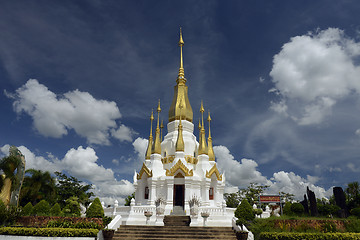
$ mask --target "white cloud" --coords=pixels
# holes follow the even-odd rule
[[[315,192],[317,198],[329,197],[331,194],[331,187],[327,192],[324,188],[314,185],[320,178],[308,175],[306,179],[292,172],[288,172],[280,171],[276,173],[269,179],[262,175],[262,173],[257,170],[258,165],[254,160],[246,159],[242,159],[241,162],[237,161],[227,148],[224,146],[214,146],[214,150],[216,157],[219,169],[226,173],[227,188],[227,192],[234,192],[233,186],[237,186],[241,188],[245,188],[253,182],[263,185],[270,185],[266,193],[271,194],[277,194],[280,192],[284,192],[294,194],[296,199],[300,200],[306,192],[306,188],[308,187]]]
[[[117,130],[113,129],[112,129],[111,133],[113,137],[121,141],[125,141],[132,142],[133,139],[132,138],[135,133],[132,129],[122,124],[121,124],[119,128]]]
[[[219,169],[223,172],[225,172],[226,180],[230,185],[235,186],[244,187],[248,186],[252,182],[256,182],[260,184],[267,184],[267,179],[258,171],[256,169],[258,165],[254,160],[246,159],[242,159],[241,162],[235,160],[233,155],[231,155],[230,151],[224,146],[214,146],[214,151]]]
[[[77,90],[68,92],[62,95],[58,95],[50,91],[45,85],[41,84],[35,79],[29,79],[25,85],[16,90],[16,94],[6,94],[14,99],[13,107],[15,111],[19,114],[23,112],[27,113],[32,117],[34,127],[42,136],[59,138],[68,133],[68,130],[72,129],[81,136],[86,138],[89,143],[96,144],[109,145],[109,131],[113,131],[113,136],[123,141],[131,141],[131,130],[122,124],[117,131],[113,130],[118,126],[115,121],[121,117],[120,111],[114,101],[98,100],[88,93]]]
[[[360,68],[356,60],[360,55],[360,43],[354,41],[346,36],[342,30],[335,28],[329,28],[329,29],[291,38],[290,42],[284,44],[280,53],[274,56],[273,63],[273,67],[270,73],[276,88],[282,97],[281,110],[285,109],[292,119],[302,125],[317,124],[322,122],[326,116],[330,115],[332,107],[339,100],[344,98],[353,92],[360,93],[360,81],[357,79],[360,74]],[[272,109],[278,112],[279,109],[272,104]],[[287,109],[283,105],[286,103]]]
[[[142,161],[144,160],[148,144],[148,140],[140,137],[138,137],[132,144],[136,153],[137,153],[138,157],[139,160]]]
[[[360,136],[360,129],[357,129],[355,132],[356,135]]]

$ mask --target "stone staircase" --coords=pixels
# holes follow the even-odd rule
[[[231,227],[200,227],[178,226],[143,226],[128,225],[122,226],[114,233],[113,240],[138,240],[142,239],[147,240],[167,240],[194,239],[198,239],[237,240],[236,235]]]

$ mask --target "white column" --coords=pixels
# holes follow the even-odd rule
[[[166,177],[165,181],[166,189],[166,202],[165,211],[165,215],[169,215],[171,210],[173,209],[173,200],[174,178],[172,177]]]

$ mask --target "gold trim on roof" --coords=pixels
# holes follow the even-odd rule
[[[215,174],[217,178],[217,180],[222,181],[222,173],[221,175],[218,169],[217,170],[216,162],[213,167],[209,170],[211,171],[206,171],[206,176],[207,178],[211,178],[211,177],[215,172]]]
[[[193,176],[193,171],[192,169],[190,170],[182,163],[180,159],[179,159],[177,163],[169,170],[167,168],[166,172],[166,176],[175,176],[173,175],[177,172],[176,171],[180,169],[181,170],[184,172],[185,176]]]
[[[174,161],[175,157],[175,155],[170,155],[167,157],[165,157],[161,159],[162,163],[165,164],[172,163]]]
[[[148,177],[152,177],[153,176],[152,171],[153,170],[149,170],[146,166],[144,162],[140,171],[137,175],[137,179],[139,180],[141,179],[143,174],[146,173]]]
[[[187,163],[193,164],[197,164],[198,163],[198,159],[190,155],[189,156],[185,156],[185,161],[186,159]]]

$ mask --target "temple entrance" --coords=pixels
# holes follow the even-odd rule
[[[174,201],[174,206],[182,206],[180,207],[184,208],[184,197],[185,189],[185,185],[181,184],[182,185],[175,184],[174,187],[174,196],[173,203]]]

